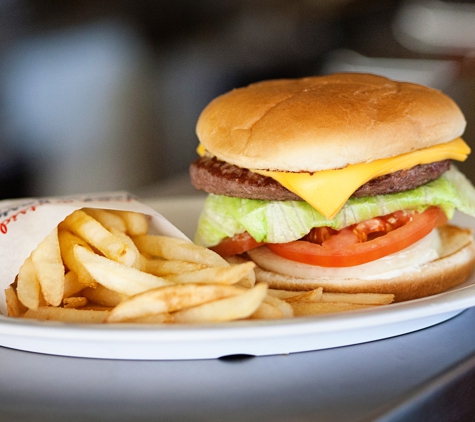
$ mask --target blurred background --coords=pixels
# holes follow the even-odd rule
[[[78,0],[71,2],[56,0],[0,0],[0,198],[40,195],[56,195],[112,190],[128,190],[143,196],[152,195],[159,185],[173,195],[175,180],[186,180],[189,163],[196,158],[197,141],[194,130],[199,113],[212,98],[233,88],[264,79],[316,75],[339,71],[369,72],[428,85],[446,92],[460,105],[469,123],[464,138],[473,147],[475,143],[475,3],[466,1],[318,0],[161,0]],[[473,159],[459,166],[474,181]]]

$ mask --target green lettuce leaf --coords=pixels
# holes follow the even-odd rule
[[[219,195],[209,195],[200,216],[195,242],[205,246],[214,246],[224,238],[246,231],[259,242],[280,243],[292,241],[302,237],[315,227],[328,226],[337,230],[367,219],[401,210],[409,210],[422,211],[431,206],[439,206],[450,220],[456,209],[475,218],[475,189],[469,180],[452,165],[452,168],[437,179],[415,189],[399,193],[360,198],[350,198],[334,219],[329,220],[304,201],[269,201],[238,198]]]

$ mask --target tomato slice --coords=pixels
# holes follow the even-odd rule
[[[421,239],[432,231],[436,227],[445,223],[447,219],[443,211],[436,207],[432,207],[421,213],[414,213],[410,219],[403,225],[379,237],[360,243],[356,234],[351,228],[344,228],[321,245],[302,240],[281,244],[267,244],[269,248],[278,255],[291,260],[308,264],[327,267],[348,267],[363,264],[402,250]]]
[[[242,232],[244,233],[237,234],[230,238],[229,237],[224,239],[217,245],[209,248],[217,253],[223,257],[227,257],[243,253],[247,251],[262,245],[265,243],[257,242],[248,232]]]

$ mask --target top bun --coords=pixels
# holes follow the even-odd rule
[[[197,123],[197,136],[208,151],[219,159],[248,169],[315,172],[314,171],[343,168],[350,164],[356,164],[395,156],[415,150],[451,141],[463,133],[466,122],[458,106],[448,97],[439,91],[420,85],[395,81],[375,75],[343,73],[326,76],[264,81],[231,91],[213,100],[203,111]]]

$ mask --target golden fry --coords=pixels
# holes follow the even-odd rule
[[[92,251],[92,250],[85,240],[66,230],[58,230],[58,236],[62,259],[67,268],[74,272],[77,276],[79,282],[85,286],[95,287],[96,283],[94,279],[81,263],[75,258],[73,250],[76,244],[80,245]]]
[[[301,295],[301,294],[307,292],[305,291],[295,291],[275,289],[270,288],[269,290],[268,288],[268,295],[284,300],[295,296]]]
[[[255,312],[250,316],[250,319],[279,319],[283,318],[283,312],[278,308],[270,304],[263,301],[259,306]]]
[[[168,280],[178,284],[181,283],[196,283],[229,284],[235,284],[252,272],[255,265],[253,262],[247,262],[242,264],[225,267],[210,267],[190,272],[186,272],[179,274],[170,275],[165,277]]]
[[[65,274],[64,281],[64,285],[63,298],[66,298],[74,295],[78,293],[83,290],[85,287],[84,283],[79,282],[78,277],[74,271],[70,271]]]
[[[349,311],[363,309],[377,305],[369,305],[357,304],[342,302],[295,302],[291,304],[294,312],[294,316],[306,316],[324,314]]]
[[[111,232],[118,238],[124,241],[133,252],[135,256],[135,262],[130,266],[140,270],[145,271],[147,267],[147,259],[141,255],[138,249],[132,239],[127,234],[120,231],[112,227]]]
[[[126,321],[127,323],[150,324],[154,324],[173,323],[174,321],[173,315],[172,315],[168,313],[161,313],[159,314],[150,315],[146,316],[132,319]]]
[[[40,304],[41,290],[36,270],[31,257],[28,257],[20,268],[17,280],[17,295],[19,300],[27,307],[33,309],[37,309]]]
[[[75,245],[74,252],[76,257],[95,279],[104,286],[114,291],[130,296],[155,288],[175,284],[169,281],[121,264],[105,257],[100,256],[89,251],[80,245]]]
[[[108,258],[128,266],[132,266],[136,261],[136,256],[133,250],[122,240],[113,235],[96,220],[81,210],[76,210],[65,219],[61,226],[67,228],[74,233],[82,238],[93,247],[97,249]]]
[[[251,288],[255,286],[256,282],[255,272],[254,271],[250,271],[247,275],[242,278],[237,284],[244,287],[249,288]],[[236,255],[236,256],[229,257],[225,258],[227,262],[231,264],[232,265],[236,265],[244,263],[249,262],[249,260]]]
[[[321,301],[323,293],[323,290],[320,286],[319,288],[312,290],[304,292],[295,296],[292,296],[285,299],[285,301],[289,303],[298,302],[317,302]]]
[[[158,257],[171,260],[177,260],[202,264],[209,266],[230,266],[224,259],[214,252],[204,247],[194,244],[189,241],[181,239],[156,235],[143,235],[132,238],[140,252],[149,254]]]
[[[267,284],[261,283],[250,289],[242,289],[240,295],[234,296],[227,298],[217,300],[173,313],[174,318],[176,323],[221,322],[247,318],[251,316],[258,308],[266,296],[267,290]]]
[[[92,302],[99,305],[109,307],[114,307],[118,305],[121,301],[121,294],[107,288],[100,284],[97,284],[96,288],[86,288],[82,291],[82,295],[88,299],[88,301]]]
[[[130,298],[117,305],[111,312],[107,319],[107,322],[117,322],[152,315],[171,312],[230,296],[239,294],[243,291],[237,287],[222,285],[181,284],[150,290]]]
[[[42,293],[46,301],[53,306],[60,306],[63,297],[64,287],[64,274],[65,272],[60,250],[58,238],[58,231],[56,227],[38,246],[32,253],[31,256],[41,288]]]
[[[87,298],[83,297],[69,297],[63,299],[63,307],[66,308],[77,308],[85,306],[89,303],[88,302]]]
[[[264,299],[263,302],[271,305],[275,308],[279,309],[282,313],[282,318],[292,318],[294,315],[292,306],[284,300],[272,296],[268,293]],[[268,291],[269,293],[269,288]]]
[[[47,306],[49,307],[40,307],[36,310],[29,309],[24,315],[25,318],[30,318],[42,320],[46,320],[59,321],[73,323],[102,323],[106,318],[109,312],[110,311],[89,310],[55,307]]]
[[[22,308],[21,304],[18,299],[16,292],[12,285],[11,285],[6,289],[5,290],[5,296],[7,308],[7,312],[8,316],[13,317],[17,317],[21,316],[22,312]]]
[[[196,271],[207,267],[201,264],[175,260],[167,260],[160,258],[151,258],[147,259],[144,271],[157,276],[163,277],[175,274],[179,274],[183,272],[187,272]]]
[[[121,232],[125,233],[127,229],[124,220],[118,215],[108,210],[102,209],[95,209],[87,208],[82,210],[103,225],[106,229],[110,231],[113,229],[119,230]]]
[[[144,214],[129,211],[125,211],[113,210],[111,212],[117,215],[124,221],[126,228],[127,235],[134,236],[144,235],[148,233],[148,223],[147,218]]]

